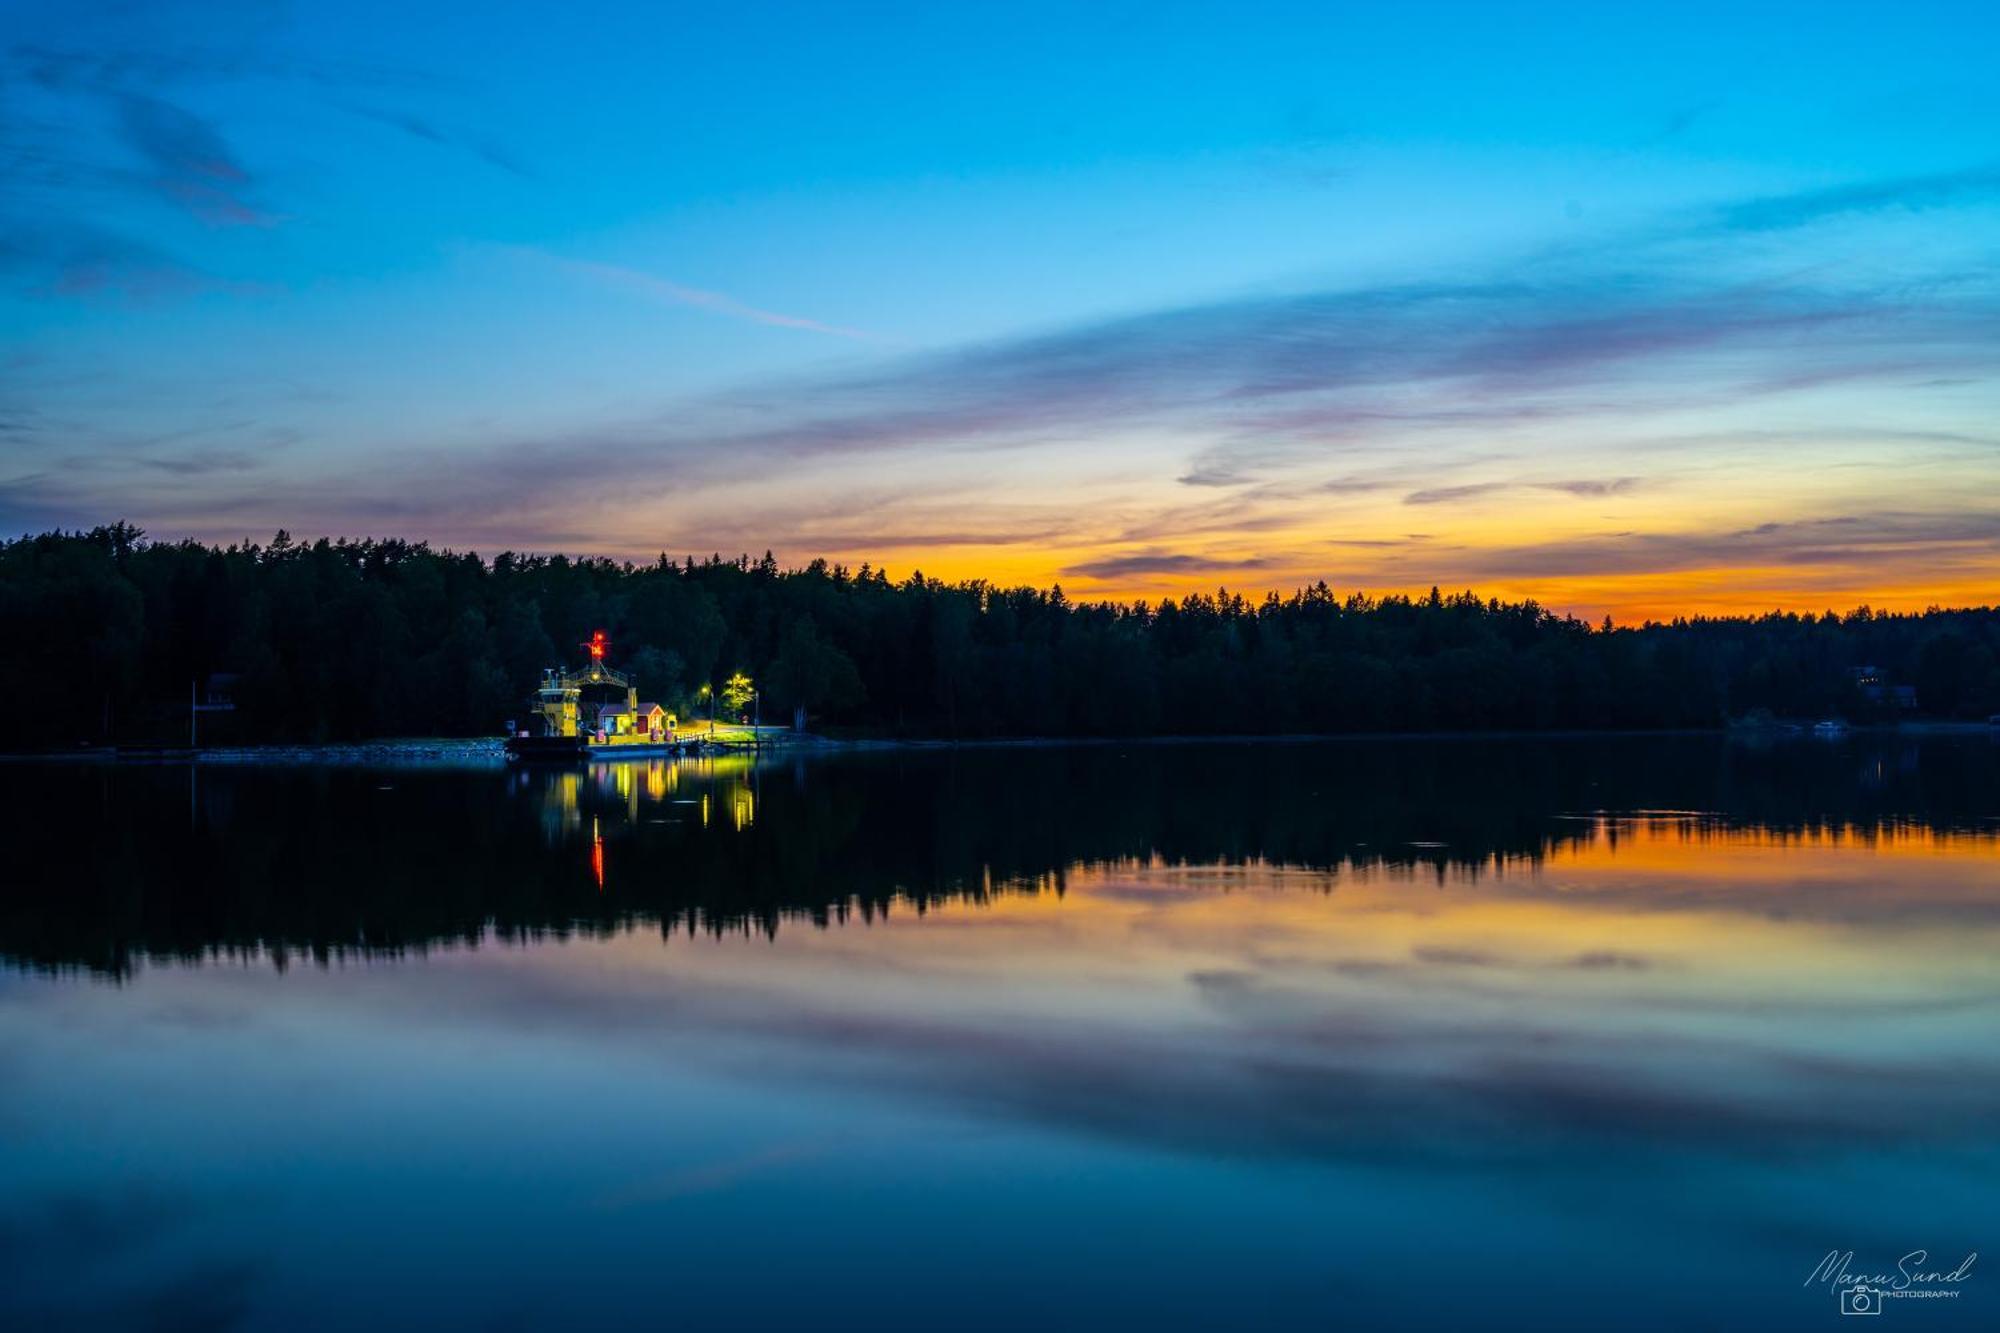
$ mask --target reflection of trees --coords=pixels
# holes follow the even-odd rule
[[[436,943],[606,932],[644,921],[667,932],[776,931],[787,919],[821,924],[1047,885],[1060,889],[1066,867],[1134,857],[1192,864],[1263,862],[1323,868],[1387,866],[1438,875],[1538,857],[1593,828],[1574,813],[1660,809],[1708,811],[1716,823],[1800,834],[1831,828],[1985,828],[2000,749],[1981,741],[1746,747],[1693,737],[1238,746],[1135,746],[883,753],[752,766],[746,761],[638,764],[556,772],[15,766],[0,770],[15,832],[0,915],[0,951],[19,963],[125,973],[136,958],[270,952],[281,960],[420,949]],[[593,829],[603,838],[603,887],[592,870]]]

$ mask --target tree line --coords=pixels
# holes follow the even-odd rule
[[[400,540],[274,540],[225,546],[153,541],[123,523],[0,542],[0,680],[14,704],[8,746],[92,743],[184,736],[189,689],[228,677],[236,706],[226,734],[241,741],[334,741],[386,736],[491,734],[523,707],[543,668],[576,661],[594,629],[610,635],[614,663],[681,717],[704,716],[732,675],[749,677],[766,720],[789,720],[796,708],[827,730],[934,737],[1183,735],[1709,727],[1755,712],[1868,720],[1887,712],[1856,686],[1857,667],[1916,689],[1919,713],[1932,718],[1981,718],[2000,711],[2000,609],[1678,618],[1618,628],[1467,592],[1411,597],[1336,593],[1324,583],[1256,600],[1225,591],[1150,602],[1071,602],[1062,591],[907,576],[819,561],[785,570],[772,558],[661,558],[650,564],[505,552],[491,559]]]

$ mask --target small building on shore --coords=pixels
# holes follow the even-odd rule
[[[1873,665],[1864,665],[1850,669],[1854,687],[1864,700],[1872,705],[1883,706],[1899,711],[1915,711],[1918,702],[1916,689],[1913,685],[1892,683],[1883,671]]]
[[[660,740],[668,739],[675,732],[676,718],[656,702],[639,701],[635,703],[607,705],[599,710],[599,729],[607,738],[626,737]]]

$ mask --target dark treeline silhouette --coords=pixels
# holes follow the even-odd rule
[[[1925,829],[1989,839],[2000,747],[1980,736],[1754,743],[1705,736],[1102,746],[875,753],[766,761],[657,761],[576,769],[25,763],[0,766],[0,805],[16,831],[0,893],[0,957],[21,966],[125,976],[140,961],[240,956],[323,962],[457,945],[656,926],[664,933],[774,932],[1021,892],[1061,892],[1075,867],[1148,860],[1179,867],[1262,863],[1331,873],[1321,889],[1358,870],[1408,876],[1416,893],[1534,863],[1581,839],[1617,835],[1595,815],[1657,811],[1692,838],[1746,828],[1784,838],[1831,831],[1863,839]],[[1919,894],[1895,909],[1905,915],[1926,910]]]
[[[243,741],[349,740],[388,735],[488,735],[520,710],[542,667],[576,660],[578,643],[599,628],[648,697],[696,716],[700,686],[745,671],[761,686],[765,720],[788,720],[797,707],[821,727],[910,736],[1095,736],[1706,727],[1764,708],[1782,716],[1882,716],[1856,685],[1854,669],[1874,665],[1886,681],[1914,686],[1923,716],[1978,719],[2000,710],[2000,609],[1700,618],[1615,629],[1467,593],[1422,597],[1338,595],[1323,583],[1284,596],[1196,595],[1150,604],[1072,603],[1058,590],[957,583],[824,563],[782,571],[772,559],[661,560],[650,565],[505,553],[489,561],[398,540],[229,545],[151,542],[123,524],[0,543],[0,683],[14,700],[9,745],[55,745],[184,735],[189,684],[229,675],[238,709],[221,735]]]

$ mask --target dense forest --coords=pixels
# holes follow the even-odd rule
[[[2000,710],[2000,609],[1683,619],[1616,628],[1464,593],[1421,597],[1341,595],[1323,584],[1257,600],[1224,591],[1149,604],[1073,603],[1061,591],[944,581],[824,563],[783,571],[772,558],[660,559],[650,565],[504,553],[490,560],[398,540],[294,542],[282,531],[266,546],[155,542],[121,524],[0,543],[0,683],[15,702],[8,745],[63,745],[184,735],[190,686],[229,676],[238,710],[225,723],[230,739],[300,741],[492,733],[516,715],[543,667],[577,660],[581,641],[600,628],[647,696],[694,717],[702,689],[741,671],[756,681],[767,722],[804,709],[816,728],[890,735],[957,737],[1707,727],[1744,715],[1885,717],[1889,705],[1864,697],[1855,668],[1874,666],[1881,680],[1914,687],[1920,716],[1979,719]]]

